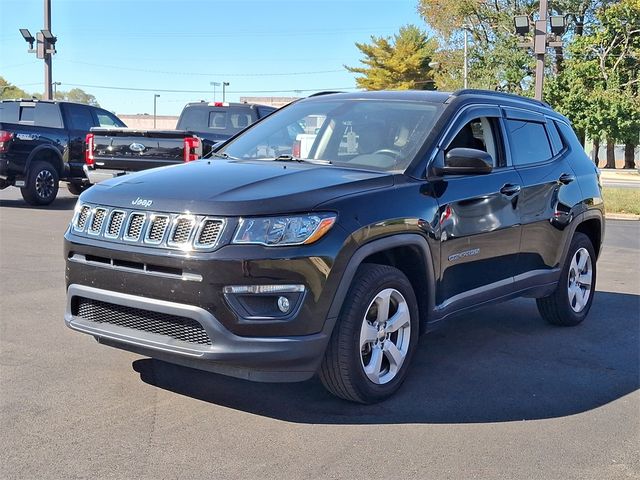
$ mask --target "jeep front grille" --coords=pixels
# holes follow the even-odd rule
[[[99,235],[102,230],[102,225],[104,222],[104,218],[107,214],[107,210],[103,208],[96,208],[93,213],[93,217],[91,217],[91,223],[89,226],[89,232],[93,235]]]
[[[171,234],[170,243],[176,245],[184,245],[188,242],[195,223],[195,219],[190,216],[182,216],[177,218]]]
[[[126,231],[125,236],[125,240],[135,241],[139,240],[145,220],[146,216],[144,213],[132,213],[129,218],[129,222]]]
[[[212,250],[217,247],[226,223],[225,219],[194,215],[152,212],[106,207],[107,206],[82,204],[76,209],[76,213],[72,222],[72,231],[78,235],[86,235],[92,238],[99,238],[112,242],[134,244],[150,247],[160,247],[184,250],[194,249],[199,250]]]
[[[220,220],[209,219],[205,219],[202,223],[197,239],[194,243],[197,248],[204,248],[211,247],[215,245],[218,239],[223,225]]]
[[[186,343],[202,345],[212,345],[211,340],[200,323],[190,318],[115,304],[83,297],[74,297],[72,303],[72,314],[85,320],[101,324],[108,324],[163,336]]]
[[[164,215],[154,215],[152,219],[145,238],[145,242],[158,244],[162,242],[169,222],[169,217]]]

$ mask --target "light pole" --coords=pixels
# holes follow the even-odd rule
[[[154,112],[153,116],[154,126],[154,130],[156,127],[156,112],[157,98],[161,97],[160,96],[159,94],[154,94]]]
[[[36,53],[36,58],[44,60],[44,86],[43,99],[48,100],[52,100],[52,55],[56,53],[55,46],[57,39],[51,32],[51,0],[44,0],[44,28],[33,37],[28,29],[21,28],[19,30],[24,39],[29,45],[28,53]],[[34,43],[36,43],[36,48],[34,49]]]
[[[55,100],[57,92],[57,86],[61,85],[61,82],[52,82],[53,90],[53,99]]]
[[[463,58],[464,58],[463,63],[463,88],[466,89],[468,88],[468,35],[469,31],[472,26],[468,24],[463,24],[464,39]]]
[[[518,46],[524,48],[533,48],[536,59],[535,78],[535,87],[534,98],[541,101],[543,97],[543,90],[545,55],[547,47],[554,47],[561,48],[563,44],[560,37],[564,32],[566,28],[566,20],[564,16],[551,16],[551,41],[547,41],[547,18],[548,0],[540,0],[539,7],[539,19],[534,22],[534,33],[533,40],[523,38],[524,41],[520,42]],[[530,21],[528,15],[519,15],[514,17],[514,23],[516,34],[524,37],[530,30]]]
[[[223,102],[225,102],[225,87],[230,85],[230,83],[228,82],[222,82],[223,92]]]
[[[220,86],[222,84],[219,82],[210,82],[210,85],[213,86],[213,100],[215,103],[216,95],[216,86]]]

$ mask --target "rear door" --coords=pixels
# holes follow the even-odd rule
[[[567,159],[570,150],[564,145],[553,121],[541,114],[515,108],[504,108],[504,121],[511,159],[523,182],[520,207],[522,223],[522,236],[521,249],[516,272],[516,282],[521,283],[534,282],[539,284],[555,281],[554,273],[560,268],[562,250],[567,232],[565,228],[575,215],[574,207],[580,201],[581,193],[573,171]]]
[[[496,106],[476,106],[465,109],[441,143],[443,156],[452,148],[474,148],[488,152],[493,157],[494,169],[489,175],[457,175],[445,176],[442,181],[434,183],[434,190],[440,209],[439,217],[441,269],[436,294],[436,306],[443,314],[511,293],[513,289],[513,281],[520,243],[520,219],[518,211],[521,179],[513,167],[507,163],[500,124],[501,110]]]

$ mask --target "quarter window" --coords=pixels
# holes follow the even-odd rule
[[[507,119],[506,123],[509,136],[510,149],[514,165],[518,166],[532,164],[547,161],[552,158],[552,151],[544,124],[540,123],[519,120]]]

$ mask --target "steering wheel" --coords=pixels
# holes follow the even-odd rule
[[[376,154],[381,154],[390,155],[396,157],[400,155],[400,152],[395,150],[389,149],[381,149],[373,152],[374,156]]]

